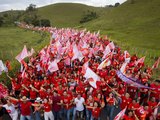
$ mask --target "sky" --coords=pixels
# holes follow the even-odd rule
[[[113,5],[118,2],[121,3],[125,2],[127,0],[0,0],[0,13],[1,11],[12,10],[10,9],[17,10],[22,10],[27,9],[25,8],[29,6],[29,4],[35,4],[37,8],[38,7],[39,7],[51,4],[58,3],[82,3],[88,5],[99,7],[107,5],[111,5],[111,4]]]

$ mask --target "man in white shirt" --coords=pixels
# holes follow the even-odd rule
[[[76,105],[76,116],[81,119],[83,119],[84,113],[84,103],[85,101],[83,97],[81,97],[81,94],[78,94],[74,101],[74,102]]]
[[[5,107],[7,111],[12,119],[13,120],[17,120],[18,118],[18,112],[15,108],[14,104],[11,103],[9,99],[7,99],[7,104],[3,105],[4,109]]]

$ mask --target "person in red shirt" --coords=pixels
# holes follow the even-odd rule
[[[40,90],[41,82],[37,80],[39,79],[37,78],[35,78],[34,83],[35,84],[33,84],[36,89],[39,90]]]
[[[20,93],[21,85],[18,81],[18,78],[16,78],[14,79],[7,74],[7,77],[10,79],[12,84],[12,88],[14,91],[15,96],[18,97]]]
[[[127,112],[128,113],[123,116],[123,120],[135,120],[134,114],[132,110],[128,110]]]
[[[158,81],[159,80],[156,80],[152,83],[151,83],[150,87],[154,89],[152,90],[151,91],[150,97],[155,97],[156,101],[159,101],[160,97],[160,85]]]
[[[94,103],[94,99],[93,99],[92,95],[89,95],[85,103],[86,107],[86,120],[90,120],[92,116],[92,111]]]
[[[100,120],[100,115],[101,109],[99,104],[97,104],[99,103],[95,101],[94,104],[92,111],[92,119],[95,120]]]
[[[122,102],[120,106],[121,106],[121,109],[124,109],[127,105],[128,107],[131,102],[132,100],[130,97],[129,93],[126,93],[125,96],[121,96],[122,100]]]
[[[155,97],[152,97],[150,102],[149,100],[148,103],[148,104],[151,108],[151,109],[155,110],[154,109],[157,105],[157,103]]]
[[[67,120],[70,120],[70,115],[73,111],[72,107],[73,101],[73,97],[69,95],[71,94],[67,94],[67,91],[64,91],[63,96],[61,100],[61,104],[63,105],[64,109],[64,113],[66,116]]]
[[[52,103],[53,115],[54,113],[55,120],[59,120],[61,116],[60,115],[61,105],[63,105],[59,102],[61,101],[61,96],[59,96],[57,91],[54,91],[52,99]]]
[[[114,107],[115,103],[115,99],[112,92],[108,94],[110,95],[107,97],[106,98],[107,105],[106,108],[107,106],[107,111],[109,119],[110,120],[114,119],[113,118]]]
[[[133,102],[129,104],[128,108],[129,110],[133,110],[133,111],[140,107],[139,102],[138,104],[134,98],[132,101]]]
[[[54,120],[54,116],[52,112],[51,104],[52,104],[46,97],[43,102],[44,112],[44,118],[45,120],[49,120],[50,118],[50,120]]]
[[[35,100],[37,96],[37,92],[35,90],[32,86],[33,85],[29,85],[32,87],[30,89],[28,88],[24,85],[22,85],[23,88],[29,92],[29,96],[30,100],[34,102],[34,100]]]
[[[20,120],[25,120],[26,119],[30,120],[31,118],[31,108],[30,110],[31,106],[36,106],[38,105],[32,103],[29,101],[28,101],[26,96],[24,96],[19,100],[15,98],[8,96],[9,99],[19,102],[20,106],[21,113]]]

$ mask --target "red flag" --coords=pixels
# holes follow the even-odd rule
[[[8,69],[9,72],[12,68],[11,69],[11,64],[9,60],[6,61],[6,66]]]
[[[145,57],[145,56],[141,58],[135,62],[135,65],[138,65],[139,63],[142,64],[144,63]]]
[[[28,57],[28,52],[26,47],[25,45],[22,51],[22,52],[19,53],[16,57],[16,58],[20,63],[21,61],[22,60],[27,57]]]
[[[28,66],[27,63],[23,60],[22,59],[21,63],[25,68],[26,70]]]
[[[123,109],[123,110],[118,113],[114,119],[115,120],[120,120],[125,114],[126,108]]]
[[[26,78],[27,76],[25,70],[25,68],[22,72],[21,76],[22,78]]]
[[[160,56],[157,61],[153,64],[152,69],[157,69],[159,65],[160,60]]]
[[[8,93],[8,89],[4,84],[0,83],[0,98],[4,98],[7,97]]]

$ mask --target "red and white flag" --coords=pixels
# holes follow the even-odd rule
[[[114,50],[115,48],[115,46],[113,42],[110,42],[108,45],[111,50]]]
[[[76,43],[73,47],[73,55],[72,60],[79,59],[80,62],[84,57],[80,51],[78,49]]]
[[[87,69],[89,65],[89,61],[88,61],[84,63],[82,67],[82,73],[85,74]]]
[[[156,60],[152,67],[152,69],[157,69],[159,65],[160,60],[160,56],[157,61]]]
[[[118,113],[114,119],[115,120],[120,120],[125,114],[126,108],[123,109],[123,110]]]
[[[26,47],[25,45],[22,51],[22,52],[19,53],[16,57],[16,58],[20,63],[24,58],[28,57],[28,52]]]
[[[102,62],[101,62],[97,69],[102,69],[106,67],[107,66],[111,65],[111,62],[109,58],[107,58]]]
[[[28,57],[31,57],[35,52],[33,48],[32,47],[30,53],[28,50]]]
[[[48,69],[51,73],[56,71],[59,70],[57,63],[57,61],[55,59],[53,62],[49,62],[49,64]]]
[[[99,50],[99,51],[103,51],[104,49],[102,44],[101,43]]]
[[[64,62],[66,65],[70,65],[71,63],[71,59],[69,57],[65,59]]]
[[[92,87],[97,88],[96,82],[99,81],[100,81],[100,77],[88,67],[86,70],[86,72],[84,76],[89,82],[89,83]]]
[[[120,69],[120,70],[124,75],[126,71],[126,67],[128,63],[126,62],[124,63],[123,63]]]
[[[26,78],[27,74],[26,76],[25,68],[22,72],[21,76],[22,78]]]
[[[1,59],[0,62],[0,76],[3,70],[4,72],[6,69],[5,65],[3,63]]]
[[[0,98],[4,98],[7,97],[8,93],[8,89],[4,84],[0,83]]]
[[[135,66],[136,65],[140,64],[138,63],[143,64],[145,60],[145,56],[139,59],[135,62]]]
[[[130,53],[129,55],[128,51],[124,51],[124,54],[125,62],[129,63],[131,58],[130,57]]]
[[[111,51],[110,47],[107,45],[104,52],[103,53],[103,57],[101,58],[105,59],[106,57]]]

